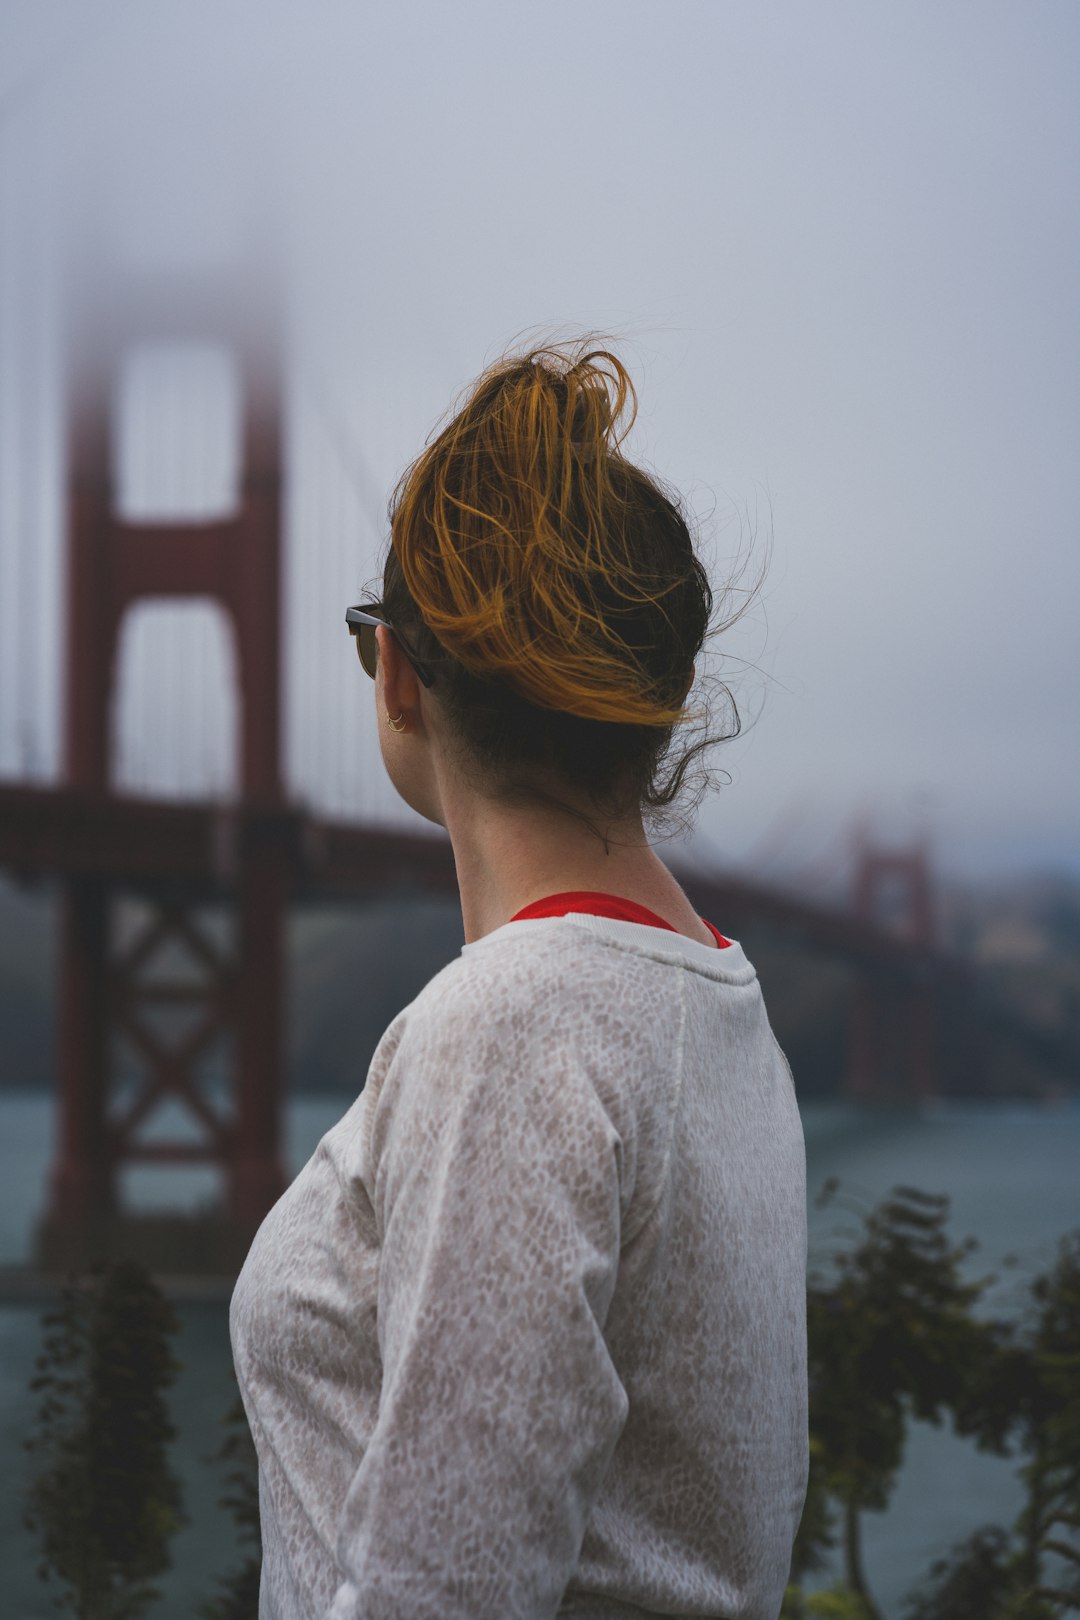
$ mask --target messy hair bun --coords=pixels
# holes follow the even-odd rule
[[[500,360],[480,377],[458,411],[403,476],[394,493],[382,595],[390,620],[413,632],[418,653],[438,671],[435,688],[452,724],[490,791],[505,797],[525,793],[562,803],[539,785],[552,779],[610,811],[660,809],[676,798],[689,762],[717,738],[700,737],[660,781],[674,729],[703,715],[687,713],[685,702],[713,609],[711,586],[676,500],[620,452],[636,410],[635,390],[623,363],[608,350],[556,344]]]

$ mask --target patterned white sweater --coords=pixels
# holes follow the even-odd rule
[[[722,950],[640,923],[576,915],[510,922],[469,946],[393,1021],[377,1048],[364,1089],[261,1225],[232,1297],[230,1324],[236,1370],[259,1458],[263,1559],[259,1620],[629,1620],[652,1615],[777,1620],[807,1479],[805,1147],[789,1071],[770,1030],[756,976],[738,944]]]

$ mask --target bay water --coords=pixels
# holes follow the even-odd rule
[[[878,1111],[841,1103],[807,1103],[802,1109],[807,1148],[811,1266],[857,1235],[860,1215],[899,1184],[950,1196],[950,1232],[957,1241],[971,1235],[980,1245],[967,1264],[971,1275],[997,1274],[984,1306],[1003,1316],[1021,1308],[1027,1281],[1053,1261],[1059,1237],[1080,1226],[1080,1101],[1044,1106],[945,1102],[918,1110]],[[897,1486],[885,1513],[865,1515],[864,1548],[868,1577],[887,1620],[901,1620],[904,1595],[952,1543],[986,1522],[1010,1525],[1023,1502],[1016,1460],[987,1456],[943,1428],[914,1424]],[[170,1399],[178,1436],[172,1455],[184,1481],[188,1523],[173,1542],[173,1562],[152,1620],[194,1620],[200,1601],[212,1594],[219,1578],[242,1561],[232,1521],[217,1503],[222,1489],[220,1470],[208,1460],[222,1440],[221,1421],[234,1396],[225,1301],[178,1304],[181,1329],[175,1349],[183,1367]],[[4,1620],[44,1620],[52,1611],[51,1590],[35,1579],[36,1546],[20,1521],[32,1461],[21,1445],[32,1429],[35,1403],[27,1391],[41,1337],[41,1303],[0,1301],[0,1579]],[[26,1262],[45,1191],[53,1128],[51,1098],[40,1094],[0,1093],[0,1265]],[[190,1207],[213,1194],[213,1179],[205,1171],[182,1169],[136,1172],[125,1186],[126,1198],[140,1206]],[[286,1155],[290,1173],[295,1173],[348,1105],[348,1098],[304,1096],[288,1103]],[[830,1177],[840,1177],[844,1196],[819,1209],[816,1196]]]

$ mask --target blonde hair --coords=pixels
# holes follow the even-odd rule
[[[408,470],[394,496],[392,540],[408,590],[424,621],[441,645],[471,673],[506,680],[524,697],[541,707],[608,722],[669,726],[681,720],[683,707],[664,700],[657,682],[631,655],[619,627],[638,608],[663,612],[663,601],[678,585],[658,559],[635,555],[633,509],[641,504],[643,474],[623,459],[619,448],[636,415],[636,390],[621,360],[603,348],[572,356],[559,348],[545,348],[497,363],[480,377],[463,408]]]
[[[394,492],[382,595],[391,621],[413,631],[419,652],[437,671],[436,688],[466,746],[493,781],[529,790],[537,767],[598,799],[656,807],[672,802],[690,758],[716,737],[695,743],[665,784],[657,776],[674,728],[690,718],[685,702],[712,611],[712,591],[676,498],[621,453],[637,409],[636,390],[624,365],[609,348],[580,343],[547,345],[501,359],[482,374],[456,412],[406,471]]]

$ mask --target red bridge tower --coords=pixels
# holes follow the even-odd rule
[[[857,858],[854,891],[855,922],[893,935],[918,948],[920,953],[903,974],[885,972],[883,964],[870,960],[861,965],[852,988],[848,1096],[855,1100],[928,1099],[935,1093],[935,1003],[932,968],[935,933],[931,879],[927,854],[922,847],[902,852],[882,852],[863,847]]]
[[[251,820],[280,806],[281,613],[280,594],[282,459],[279,364],[266,324],[252,317],[252,290],[158,286],[95,313],[92,329],[79,332],[68,376],[67,639],[64,761],[67,784],[85,797],[86,814],[106,818],[117,801],[111,793],[111,725],[118,637],[131,604],[151,596],[213,599],[224,608],[232,630],[239,675],[242,813]],[[272,835],[247,838],[226,894],[232,910],[232,945],[226,950],[199,913],[209,896],[164,880],[147,881],[138,892],[151,910],[140,935],[119,949],[114,917],[121,879],[100,869],[62,877],[58,1139],[40,1248],[45,1263],[80,1263],[109,1240],[120,1211],[117,1182],[122,1166],[140,1161],[211,1163],[223,1172],[227,1202],[219,1262],[233,1264],[284,1183],[280,1152],[287,854]],[[212,338],[233,354],[242,398],[238,504],[226,518],[203,522],[126,522],[115,508],[112,467],[116,466],[113,404],[120,362],[135,342]],[[229,1108],[214,1105],[199,1084],[198,1065],[222,1039],[231,1048],[232,1096]],[[197,1129],[194,1139],[140,1141],[139,1129],[165,1098],[176,1099]],[[118,1038],[141,1058],[140,1087],[119,1106],[113,1084]],[[162,1010],[182,1008],[191,1020],[179,1041],[163,1033]],[[168,975],[179,946],[189,972]]]

